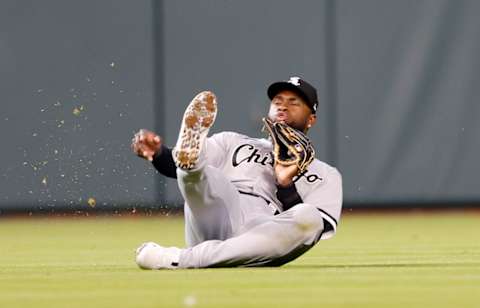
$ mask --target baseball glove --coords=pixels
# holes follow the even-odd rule
[[[262,118],[265,125],[272,140],[274,158],[276,163],[283,165],[291,165],[296,164],[300,173],[304,171],[314,159],[315,153],[314,147],[308,137],[304,133],[285,124],[280,122],[273,122],[267,118]]]

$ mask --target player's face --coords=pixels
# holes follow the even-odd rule
[[[316,116],[312,112],[309,106],[305,103],[303,99],[294,92],[287,90],[285,90],[280,92],[272,99],[268,116],[273,122],[283,122],[292,127],[305,132],[312,126],[313,126],[316,120]]]

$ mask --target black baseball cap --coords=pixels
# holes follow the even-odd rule
[[[280,91],[289,90],[294,92],[301,96],[307,104],[312,110],[315,115],[317,109],[318,103],[317,90],[310,84],[304,80],[299,77],[293,76],[287,81],[280,81],[272,84],[268,87],[267,94],[271,101]]]

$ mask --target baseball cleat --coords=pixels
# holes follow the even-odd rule
[[[178,268],[178,262],[180,254],[181,249],[174,247],[163,247],[153,242],[146,242],[136,249],[136,262],[139,267],[143,269],[174,269]]]
[[[176,166],[184,170],[192,170],[197,166],[204,141],[207,136],[209,130],[212,126],[215,120],[217,112],[217,103],[215,94],[209,91],[203,91],[195,96],[186,109],[182,122],[182,124],[177,142],[175,147],[173,150],[173,156]]]

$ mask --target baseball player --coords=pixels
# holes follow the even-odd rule
[[[291,137],[298,141],[297,132],[303,136],[301,140],[308,140],[305,134],[315,124],[318,102],[316,89],[307,82],[298,77],[292,77],[287,81],[276,82],[269,86],[267,93],[271,101],[266,122],[274,129],[289,130],[285,136],[271,136],[267,139],[259,139],[233,132],[223,132],[207,136],[217,114],[217,100],[213,93],[206,91],[199,94],[191,101],[184,114],[178,139],[174,149],[163,144],[161,137],[147,130],[140,130],[132,139],[132,149],[139,156],[151,161],[156,169],[165,176],[177,179],[178,185],[184,201],[186,248],[163,247],[153,242],[143,243],[136,251],[136,263],[142,269],[169,269],[227,267],[280,266],[295,259],[313,247],[319,240],[328,239],[335,234],[342,207],[342,182],[340,173],[336,169],[317,159],[303,159],[305,154],[314,152],[299,144],[283,146],[276,143]],[[300,157],[309,164],[299,165]]]

